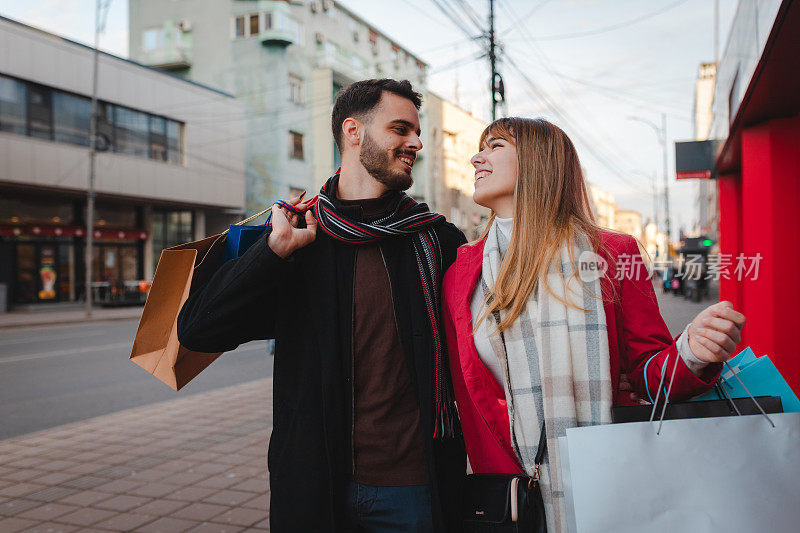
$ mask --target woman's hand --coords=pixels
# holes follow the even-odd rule
[[[298,228],[299,216],[278,205],[272,205],[272,231],[268,239],[268,245],[277,255],[284,259],[290,256],[294,251],[307,245],[315,240],[317,226],[317,222],[310,209],[305,212],[306,228]],[[303,195],[288,202],[301,211],[306,209],[308,202],[300,203]]]
[[[688,329],[688,340],[690,349],[696,358],[707,363],[715,363],[727,361],[733,354],[737,344],[741,341],[741,331],[745,323],[745,316],[734,310],[731,302],[723,301],[709,307],[703,311],[693,320]]]

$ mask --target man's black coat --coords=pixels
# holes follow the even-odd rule
[[[182,308],[178,321],[178,337],[181,344],[192,350],[211,353],[232,350],[248,340],[275,338],[273,427],[268,454],[271,488],[270,519],[272,531],[343,531],[345,489],[352,473],[352,359],[351,346],[353,281],[357,246],[338,242],[318,228],[315,241],[283,260],[268,247],[266,234],[241,257],[224,264],[204,287],[191,295]],[[380,244],[389,275],[403,353],[417,394],[429,471],[434,520],[437,531],[458,531],[456,509],[465,472],[465,453],[462,438],[439,441],[432,438],[434,424],[433,377],[433,341],[410,236],[383,239]],[[433,227],[441,242],[444,272],[455,259],[456,248],[466,240],[456,227],[442,220]],[[360,218],[360,207],[336,205],[346,216]]]

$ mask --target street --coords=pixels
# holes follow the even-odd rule
[[[701,311],[719,301],[718,297],[719,293],[718,287],[714,285],[710,288],[710,297],[698,303],[686,299],[682,296],[671,293],[663,293],[659,283],[655,288],[655,292],[657,297],[660,311],[673,337],[681,333],[687,324]]]
[[[272,377],[272,363],[264,341],[252,342],[222,356],[178,393],[174,391],[128,360],[138,319],[10,329],[0,329],[0,440],[32,432],[153,403],[181,398],[195,394],[250,381]]]
[[[2,531],[55,531],[96,530],[158,532],[173,531],[269,531],[269,480],[265,457],[272,425],[272,362],[263,341],[250,343],[224,355],[177,394],[127,359],[138,320],[123,320],[0,329],[0,517]],[[656,289],[660,308],[673,336],[711,301],[696,304]]]
[[[194,394],[272,376],[272,363],[264,341],[252,342],[224,355],[180,391],[175,392],[128,360],[138,319],[6,329],[0,335],[0,440],[157,402],[176,399]],[[656,292],[661,312],[673,336],[679,334],[688,322],[715,300],[694,303],[672,294],[663,294],[657,286]]]

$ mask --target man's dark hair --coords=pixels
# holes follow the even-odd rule
[[[362,80],[353,83],[338,93],[334,105],[332,113],[332,128],[334,139],[338,148],[342,152],[342,127],[344,120],[350,117],[358,117],[362,118],[377,106],[384,91],[392,93],[409,100],[419,109],[422,102],[422,95],[416,92],[408,80],[397,81],[391,78]]]

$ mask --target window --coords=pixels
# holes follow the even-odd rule
[[[303,140],[303,135],[299,133],[294,132],[290,132],[290,158],[302,160],[304,159]]]
[[[257,35],[260,33],[259,26],[259,14],[251,14],[249,17],[249,35],[254,36],[252,35]]]
[[[304,84],[302,79],[298,77],[293,75],[289,75],[290,96],[290,100],[295,103],[300,104],[304,103]]]
[[[88,147],[90,143],[91,102],[90,98],[20,81],[0,75],[0,130],[59,142]],[[97,101],[97,151],[111,151],[183,165],[183,125],[176,121],[104,102]]]
[[[165,38],[166,36],[163,28],[152,28],[143,31],[142,40],[142,47],[144,51],[148,52],[156,50],[165,46]]]
[[[272,29],[273,25],[272,13],[271,12],[268,12],[264,13],[264,30],[268,30]]]
[[[13,79],[0,76],[0,131],[12,132],[22,135],[26,133],[27,112],[26,103],[26,98],[27,88],[24,83]]]
[[[28,134],[31,136],[46,139],[52,139],[52,117],[51,90],[47,88],[38,86],[28,86]]]
[[[240,38],[245,36],[245,16],[239,16],[235,18],[235,37]]]
[[[114,144],[113,105],[103,102],[97,102],[97,132],[96,149],[99,151],[106,151],[111,150]]]
[[[154,268],[157,264],[162,250],[169,247],[194,240],[193,231],[193,211],[163,211],[157,210],[153,212],[152,225],[153,253]]]
[[[87,98],[56,91],[53,95],[53,106],[54,140],[84,146],[89,146],[90,121],[91,113],[91,100]]]
[[[170,163],[183,164],[183,146],[181,132],[182,134],[182,125],[175,121],[167,120],[167,159]]]
[[[115,141],[114,150],[116,152],[142,157],[149,157],[149,132],[147,115],[145,113],[118,106],[114,106]]]
[[[149,116],[149,158],[159,161],[167,161],[167,156],[166,119],[161,117]]]

